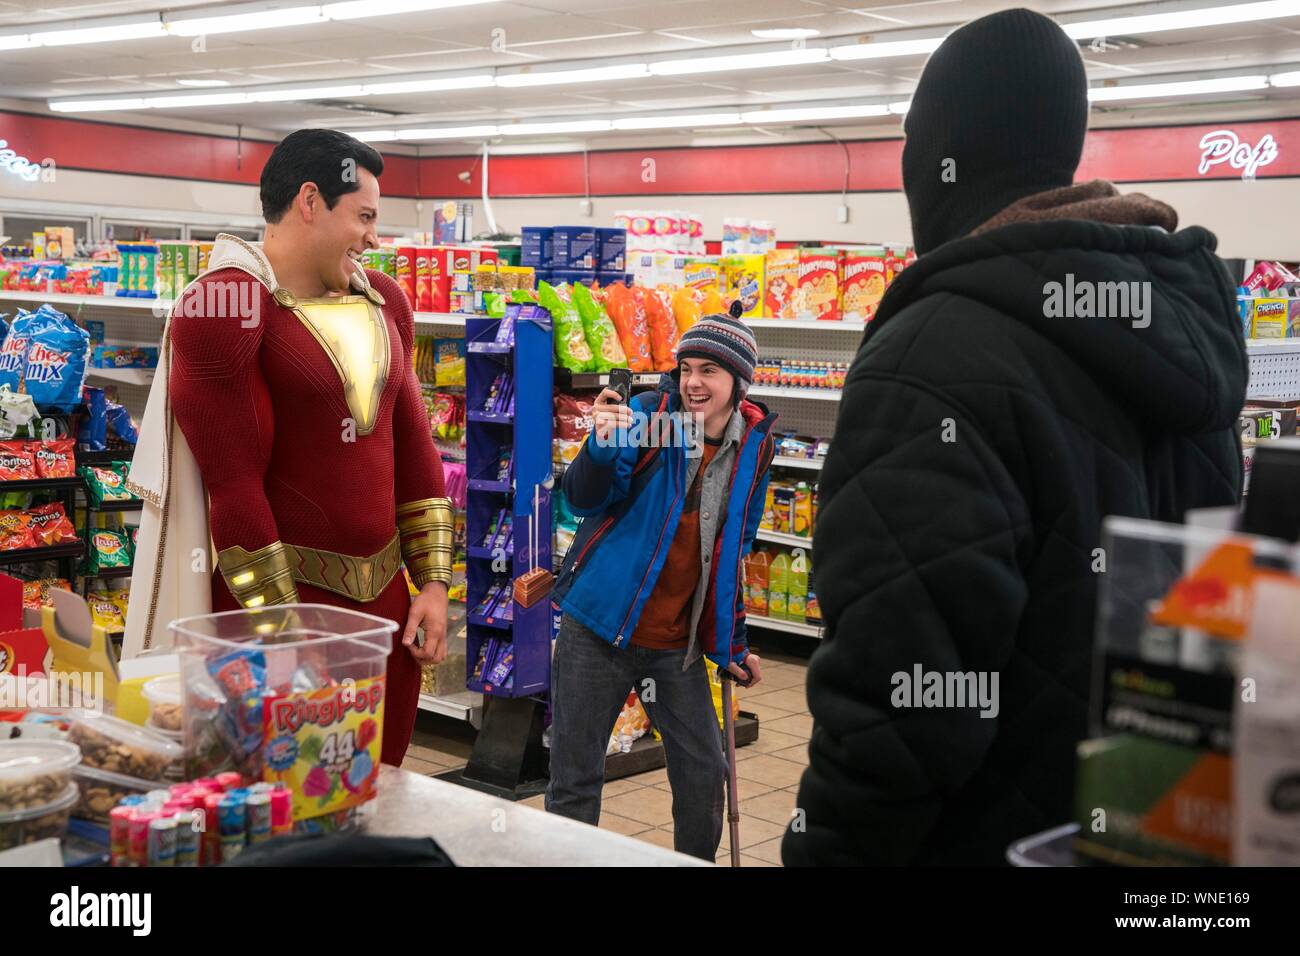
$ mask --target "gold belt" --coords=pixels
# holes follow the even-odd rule
[[[399,535],[395,534],[389,543],[370,557],[361,557],[289,544],[284,545],[294,580],[364,603],[377,599],[398,572],[402,560]]]

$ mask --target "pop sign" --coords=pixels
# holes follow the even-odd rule
[[[1242,170],[1242,179],[1254,179],[1257,169],[1275,162],[1279,153],[1278,144],[1272,135],[1266,133],[1253,147],[1247,142],[1241,142],[1235,132],[1225,129],[1218,129],[1205,134],[1200,141],[1201,157],[1197,172],[1201,175],[1206,175],[1212,167],[1226,162],[1232,168]]]
[[[25,157],[19,156],[13,149],[9,148],[6,140],[0,138],[0,167],[28,182],[35,182],[40,178],[41,167],[33,163]]]

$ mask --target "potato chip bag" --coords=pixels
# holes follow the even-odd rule
[[[650,337],[651,351],[655,371],[666,372],[674,368],[676,361],[676,351],[680,335],[670,303],[669,293],[662,289],[645,289],[638,287],[633,290],[641,299],[644,305]]]
[[[621,283],[615,283],[605,290],[606,311],[616,328],[627,358],[627,367],[634,372],[650,372],[654,370],[644,297],[636,294],[642,290],[635,290]]]
[[[21,511],[5,510],[0,512],[0,550],[13,550],[40,546],[41,542],[32,535],[31,516]]]
[[[76,538],[76,532],[61,503],[54,502],[28,511],[34,546],[54,545]]]
[[[694,325],[704,314],[703,304],[705,297],[705,293],[697,289],[684,285],[672,294],[671,305],[678,333],[684,333]]]
[[[90,609],[93,623],[101,627],[108,632],[116,632],[125,630],[125,620],[121,609],[108,592],[92,591],[87,594],[87,603]]]
[[[538,283],[538,303],[550,312],[554,328],[554,338],[556,357],[559,364],[573,373],[594,371],[595,361],[591,349],[588,345],[581,317],[571,301],[567,285],[552,286],[544,281]]]
[[[595,297],[590,289],[581,283],[574,283],[571,287],[572,299],[578,310],[584,329],[586,340],[595,358],[595,371],[603,374],[616,367],[626,367],[628,359],[619,340],[618,333],[603,306]]]

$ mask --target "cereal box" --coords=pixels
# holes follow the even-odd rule
[[[1288,334],[1287,324],[1289,304],[1287,298],[1266,298],[1256,297],[1254,301],[1254,309],[1252,325],[1252,338],[1286,338]]]
[[[794,318],[794,296],[798,285],[799,271],[799,251],[794,249],[770,250],[765,256],[766,274],[766,287],[764,291],[764,316],[771,318]]]
[[[711,291],[720,295],[722,290],[722,271],[718,261],[710,258],[700,257],[689,260],[684,267],[684,284],[703,292]]]
[[[888,269],[891,264],[884,248],[869,247],[867,248],[846,250],[843,261],[842,298],[842,316],[846,321],[865,322],[872,319],[889,280]]]
[[[794,296],[794,307],[795,317],[800,319],[835,320],[840,319],[839,304],[840,299],[839,282],[842,255],[839,249],[803,249],[799,251],[798,284]]]
[[[732,301],[741,300],[744,310],[741,317],[753,318],[762,316],[764,308],[765,280],[765,257],[759,253],[726,257],[723,261],[723,276],[725,285],[724,304],[730,305]]]

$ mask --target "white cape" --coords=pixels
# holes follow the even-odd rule
[[[171,326],[175,305],[163,331],[158,368],[154,376],[128,480],[128,488],[143,500],[130,592],[122,659],[174,645],[169,624],[177,619],[211,612],[211,573],[215,564],[208,518],[208,502],[199,467],[172,412],[169,387]],[[222,233],[216,239],[207,270],[196,280],[221,269],[236,268],[249,274],[274,294],[278,284],[260,243],[251,243]],[[370,284],[359,264],[352,283],[363,290]]]

